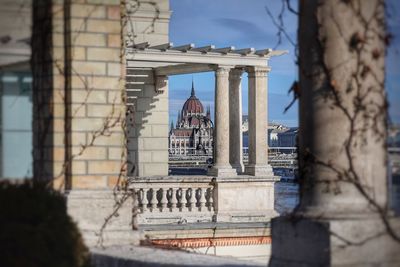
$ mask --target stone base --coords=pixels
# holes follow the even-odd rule
[[[239,164],[237,165],[233,164],[232,166],[234,170],[235,169],[238,175],[239,174],[243,174],[244,172],[244,166],[243,164]]]
[[[218,222],[268,222],[273,217],[278,215],[274,209],[274,185],[275,181],[272,175],[269,179],[263,178],[244,176],[240,176],[233,178],[216,178],[216,194],[215,198],[216,220]]]
[[[86,245],[90,247],[98,246],[123,245],[138,245],[140,241],[140,236],[139,231],[132,230],[132,198],[129,198],[119,210],[117,217],[113,216],[108,223],[100,236],[101,229],[105,219],[111,215],[115,209],[115,200],[112,190],[71,190],[66,193],[67,205],[68,213],[77,224],[83,236]]]
[[[388,234],[380,219],[366,216],[360,218],[344,219],[346,215],[338,219],[322,220],[302,218],[297,218],[280,217],[272,220],[272,254],[270,266],[363,266],[400,266],[400,243],[394,241]],[[391,222],[399,235],[400,225],[400,220],[396,219]]]
[[[208,174],[209,176],[220,177],[233,177],[237,176],[237,173],[235,169],[234,169],[230,166],[214,166],[208,170]]]
[[[273,171],[271,166],[269,165],[249,165],[245,166],[245,174],[248,175],[260,177],[268,177],[273,176]]]

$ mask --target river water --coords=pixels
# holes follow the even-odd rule
[[[296,206],[299,202],[299,188],[298,184],[294,183],[278,182],[275,185],[275,210],[281,215],[290,213]]]

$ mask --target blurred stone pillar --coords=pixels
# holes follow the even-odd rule
[[[300,203],[293,216],[283,216],[272,220],[272,251],[271,266],[400,266],[400,242],[393,240],[396,236],[400,239],[400,221],[391,217],[387,207],[387,198],[386,105],[384,88],[385,28],[384,18],[385,14],[383,1],[342,1],[328,0],[322,1],[300,1],[299,20],[299,72],[300,82],[297,92],[300,96],[299,160],[300,186]]]

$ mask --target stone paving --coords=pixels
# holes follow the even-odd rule
[[[91,249],[92,257],[92,263],[94,267],[174,267],[183,266],[194,267],[207,266],[230,267],[238,267],[242,266],[247,267],[255,267],[264,266],[264,265],[251,262],[242,261],[232,258],[198,254],[175,250],[165,250],[148,247],[130,246],[113,246],[105,249],[97,248]]]

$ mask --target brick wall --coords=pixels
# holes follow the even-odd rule
[[[71,125],[71,132],[76,135],[71,140],[71,154],[74,158],[71,168],[71,187],[75,189],[80,188],[99,188],[114,187],[124,161],[124,136],[121,123],[125,115],[125,108],[122,100],[124,87],[121,42],[121,13],[119,0],[87,0],[73,2],[70,9],[71,45],[72,54],[71,77],[78,80],[77,84],[71,86],[70,105]],[[82,144],[89,145],[82,153]]]
[[[52,180],[57,188],[76,189],[104,189],[113,187],[116,183],[122,167],[126,160],[126,139],[121,125],[125,118],[126,110],[124,102],[125,94],[125,64],[121,44],[125,38],[138,42],[148,41],[152,45],[168,42],[168,29],[170,14],[168,0],[154,0],[153,5],[146,1],[128,1],[126,6],[121,5],[119,0],[44,0],[34,2],[33,11],[34,22],[32,44],[33,48],[32,65],[35,97],[34,104],[34,169],[36,179]],[[154,79],[151,70],[136,66],[136,71],[148,73],[140,91],[128,92],[128,103],[135,107],[134,126],[129,129],[129,149],[130,175],[146,176],[151,175],[168,175],[168,86],[161,92],[155,92]],[[120,14],[128,14],[123,20]]]
[[[70,190],[67,195],[68,212],[78,224],[86,243],[90,246],[97,244],[99,231],[104,221],[115,209],[115,197],[110,189],[116,185],[121,168],[126,160],[123,155],[127,153],[127,140],[132,153],[128,159],[140,175],[166,174],[168,169],[167,141],[168,129],[168,95],[167,84],[161,93],[155,91],[153,72],[140,67],[139,71],[147,72],[146,82],[142,83],[143,87],[135,97],[129,92],[130,107],[138,108],[136,114],[127,112],[125,102],[125,75],[126,65],[121,54],[121,40],[132,32],[134,41],[168,42],[168,25],[169,17],[168,0],[154,0],[155,4],[151,5],[148,1],[141,1],[140,8],[136,10],[133,5],[138,2],[128,0],[128,9],[138,11],[131,14],[128,22],[121,18],[121,14],[125,14],[125,6],[120,7],[120,0],[36,0],[33,5],[32,67],[33,75],[34,107],[34,164],[35,178],[52,181],[56,188]],[[128,201],[120,211],[122,215],[112,218],[103,235],[103,245],[112,244],[139,244],[139,233],[132,231],[131,219],[132,202]],[[124,137],[125,133],[122,129],[126,114],[130,115],[127,121],[137,121],[129,128],[129,141]],[[160,8],[160,12],[155,11],[154,7]],[[132,147],[135,142],[141,146]]]
[[[47,31],[53,41],[49,48],[51,55],[43,69],[51,68],[54,73],[48,73],[47,80],[40,78],[42,74],[34,71],[35,89],[46,92],[38,95],[35,104],[36,124],[43,125],[35,130],[35,177],[55,178],[56,186],[66,185],[67,189],[105,188],[114,186],[124,161],[123,157],[125,153],[124,135],[121,125],[125,115],[125,108],[122,100],[124,83],[123,74],[123,57],[121,57],[121,9],[119,0],[73,0],[65,2],[48,0],[40,9],[49,10],[52,3],[51,14],[47,14]],[[40,14],[34,14],[34,21],[39,28],[45,24]],[[34,36],[33,40],[43,53],[43,43]],[[33,70],[40,68],[39,58],[33,61]],[[40,142],[44,135],[47,142]],[[52,129],[45,129],[47,124]]]

